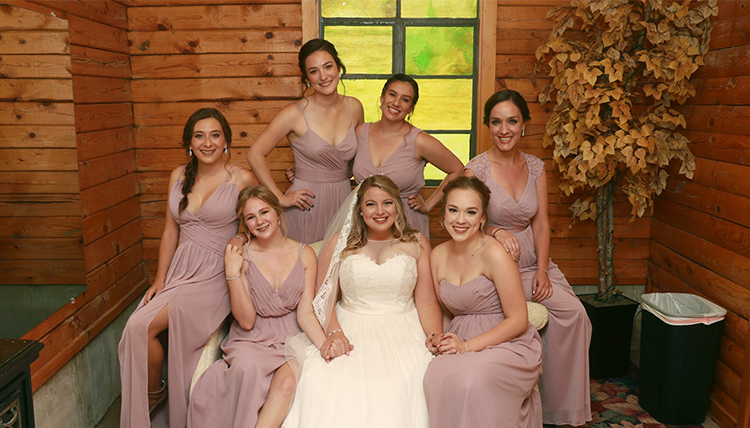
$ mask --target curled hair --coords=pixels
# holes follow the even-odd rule
[[[298,55],[299,66],[301,73],[301,80],[303,85],[307,85],[308,81],[306,66],[306,60],[309,56],[318,51],[325,51],[331,55],[342,76],[346,73],[346,68],[341,60],[335,47],[331,42],[323,39],[315,38],[317,39],[312,39],[305,43],[301,48]]]
[[[443,190],[443,195],[441,203],[441,207],[439,213],[439,217],[441,224],[444,222],[447,198],[451,192],[458,189],[463,190],[472,190],[480,196],[481,203],[482,215],[486,221],[490,198],[490,191],[484,182],[475,177],[459,176],[447,183]]]
[[[410,84],[413,90],[414,94],[412,101],[412,107],[416,106],[417,102],[419,98],[419,87],[416,81],[410,76],[402,73],[398,73],[391,76],[385,83],[381,92],[381,97],[384,96],[388,88],[392,83],[397,82],[402,82]]]
[[[197,122],[210,118],[214,118],[220,123],[227,149],[231,147],[232,137],[232,132],[229,123],[221,112],[213,108],[202,108],[193,113],[188,119],[183,130],[182,141],[182,145],[186,153],[189,157],[189,161],[184,172],[185,177],[182,184],[182,193],[183,197],[179,204],[179,212],[184,211],[188,203],[188,196],[191,191],[194,184],[198,169],[198,162],[196,156],[190,157],[189,152],[192,141],[194,129]],[[227,164],[231,158],[231,152],[226,160]]]
[[[505,89],[494,94],[488,98],[484,106],[484,112],[483,121],[484,125],[489,126],[489,120],[492,109],[499,103],[510,100],[519,110],[524,122],[530,121],[531,117],[530,116],[529,109],[525,100],[518,92],[509,89]]]
[[[282,213],[283,209],[277,196],[267,188],[263,186],[247,186],[239,194],[238,201],[236,207],[236,211],[239,222],[239,232],[247,234],[249,239],[251,235],[247,227],[244,214],[244,208],[247,201],[252,198],[257,198],[268,204],[272,208],[279,218],[282,232],[285,237],[288,230],[285,219]]]
[[[352,215],[352,228],[348,238],[344,252],[355,251],[363,247],[367,244],[368,229],[362,214],[361,206],[364,195],[369,189],[375,187],[381,189],[393,198],[396,209],[396,217],[394,223],[391,228],[391,232],[394,237],[402,242],[412,242],[417,241],[417,232],[408,225],[406,221],[404,206],[401,200],[398,188],[392,180],[384,175],[380,174],[371,176],[363,180],[357,193],[357,200]]]

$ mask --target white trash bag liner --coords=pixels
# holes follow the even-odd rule
[[[641,295],[641,301],[644,309],[657,317],[667,324],[672,325],[690,325],[701,324],[710,325],[724,319],[727,311],[723,308],[706,299],[696,295],[685,293],[651,293]]]

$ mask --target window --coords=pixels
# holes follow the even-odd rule
[[[477,76],[477,50],[479,29],[477,0],[321,0],[321,36],[334,44],[347,68],[347,75],[342,83],[341,91],[358,98],[363,103],[366,121],[376,121],[380,118],[379,97],[384,81],[394,73],[405,73],[415,78],[420,86],[420,99],[411,120],[413,124],[439,139],[465,163],[475,154],[476,140],[475,115]],[[433,185],[445,175],[429,164],[424,175]]]

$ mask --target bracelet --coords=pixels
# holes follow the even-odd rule
[[[329,337],[334,334],[338,332],[342,332],[342,333],[344,332],[340,329],[335,329],[337,330],[334,330],[327,334],[327,337]]]
[[[465,352],[467,353],[469,352],[468,347],[468,341],[463,342],[465,343]]]
[[[240,239],[244,245],[246,243],[242,237],[240,236],[242,235],[237,234],[233,237]]]
[[[227,281],[239,279],[241,276],[242,275],[238,275],[234,277],[229,278],[231,277],[226,277],[225,275],[225,277]]]
[[[543,271],[548,275],[549,275],[548,270],[542,268],[538,268],[538,269]]]
[[[502,230],[501,228],[497,228],[492,234],[493,235],[491,235],[493,239],[496,239],[495,235],[498,231]]]
[[[420,195],[422,194],[417,193],[418,196],[420,200],[424,203],[426,211],[430,212],[429,206],[425,199]]]

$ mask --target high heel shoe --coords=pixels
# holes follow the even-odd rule
[[[162,379],[161,383],[161,387],[158,391],[148,392],[149,410],[149,414],[153,412],[157,406],[166,400],[167,396],[167,388],[165,383]]]

